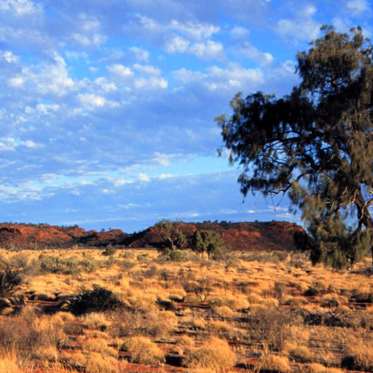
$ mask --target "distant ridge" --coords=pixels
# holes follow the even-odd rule
[[[155,225],[137,233],[127,234],[119,229],[98,232],[93,230],[86,230],[77,226],[66,227],[43,224],[24,224],[2,223],[0,227],[0,247],[14,249],[70,248],[76,245],[88,247],[97,247],[118,246],[135,248],[136,247],[160,247],[162,239],[158,227]],[[175,223],[189,241],[196,230],[211,230],[219,233],[230,250],[295,250],[293,235],[298,232],[303,232],[303,228],[293,223],[272,221],[270,222],[241,222],[237,223],[223,222],[186,223],[180,222]]]

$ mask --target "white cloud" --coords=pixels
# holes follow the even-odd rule
[[[0,52],[0,59],[1,59],[9,64],[12,64],[18,62],[18,56],[17,56],[11,51],[2,51],[4,52]]]
[[[96,94],[90,93],[86,93],[84,94],[80,94],[77,96],[82,106],[88,109],[92,109],[108,107],[114,108],[120,105],[117,102],[111,101],[102,96]]]
[[[38,93],[45,95],[51,94],[58,96],[63,96],[74,88],[74,80],[71,78],[67,69],[67,65],[62,57],[56,53],[54,53],[52,58],[54,62],[45,64],[23,68],[20,74],[15,75],[8,80],[8,85],[13,88],[19,88],[28,85],[33,94]]]
[[[185,84],[199,84],[209,91],[229,91],[227,92],[237,91],[243,89],[248,89],[255,88],[265,82],[264,75],[261,69],[257,68],[245,68],[237,64],[230,64],[224,68],[217,66],[211,66],[202,72],[189,70],[184,68],[174,71],[174,78]]]
[[[115,178],[111,180],[113,185],[116,187],[119,187],[127,184],[131,184],[132,182],[129,180],[122,178]]]
[[[95,79],[95,84],[104,92],[108,93],[113,92],[117,90],[117,87],[115,83],[108,80],[107,78],[103,77],[99,77]]]
[[[161,173],[158,177],[159,180],[166,180],[174,177],[174,175],[169,173]]]
[[[303,8],[299,10],[295,17],[291,19],[281,19],[277,22],[276,26],[276,30],[279,34],[285,38],[290,40],[303,41],[310,41],[318,37],[320,30],[321,24],[313,18],[317,11],[316,7],[313,5],[308,5]]]
[[[196,40],[202,40],[211,38],[212,36],[220,31],[220,27],[212,24],[199,22],[183,22],[179,20],[174,19],[166,23],[161,23],[157,21],[152,18],[141,15],[137,15],[135,21],[142,30],[153,33],[160,34],[160,33],[167,34],[178,34],[191,39]]]
[[[139,47],[135,47],[128,48],[134,55],[137,60],[142,62],[146,62],[149,60],[150,54],[147,50]]]
[[[211,40],[206,40],[208,41],[204,42],[197,43],[191,46],[190,51],[194,54],[199,57],[206,58],[211,58],[221,56],[223,53],[224,48],[222,44]]]
[[[14,14],[17,16],[24,16],[33,15],[41,12],[41,7],[30,0],[1,0],[0,3],[0,12],[9,12]]]
[[[148,78],[139,78],[134,80],[134,87],[137,89],[167,89],[168,87],[168,81],[163,78],[159,77],[152,77]]]
[[[221,56],[224,48],[222,43],[212,40],[211,38],[220,31],[220,27],[209,23],[195,22],[190,21],[188,22],[172,19],[171,21],[165,23],[161,23],[151,18],[145,16],[137,15],[136,21],[139,31],[142,32],[146,31],[146,33],[153,37],[157,36],[163,40],[165,50],[169,53],[187,53],[196,55],[197,57],[208,58]]]
[[[151,179],[150,178],[146,173],[140,173],[138,176],[138,180],[143,183],[147,183],[150,182]]]
[[[267,65],[265,64],[270,64],[272,63],[274,58],[272,54],[268,52],[263,52],[258,49],[254,46],[249,43],[244,43],[239,49],[242,54],[252,60],[260,64]]]
[[[154,155],[153,160],[157,163],[163,166],[169,166],[171,163],[171,157],[168,155],[163,153],[155,152]]]
[[[131,89],[131,87],[137,89],[166,89],[168,86],[168,81],[162,77],[160,69],[152,65],[135,64],[131,67],[125,66],[121,64],[115,64],[111,65],[107,68],[109,72],[120,77],[124,79],[126,84],[123,88],[127,91]]]
[[[114,64],[108,67],[108,71],[119,76],[123,78],[126,78],[132,76],[133,74],[132,70],[128,67],[121,64]]]
[[[35,112],[42,115],[48,115],[57,112],[61,108],[59,104],[52,104],[40,103],[35,106],[36,107],[26,106],[25,111],[26,114],[30,114],[31,115],[35,113]]]
[[[87,47],[92,46],[98,46],[102,44],[106,41],[106,36],[103,36],[105,35],[99,33],[95,33],[88,35],[80,33],[73,33],[71,36],[72,40],[83,46]]]
[[[107,37],[100,31],[101,27],[100,21],[95,17],[90,16],[84,13],[78,16],[77,27],[78,25],[78,31],[72,33],[71,38],[72,40],[85,47],[94,46],[98,46],[102,44],[106,41]]]
[[[247,28],[240,26],[234,26],[230,31],[231,36],[234,38],[239,39],[246,38],[248,37],[250,32]]]
[[[160,69],[152,65],[146,65],[138,64],[134,64],[132,68],[138,72],[150,75],[155,75],[160,76],[161,74],[161,73]]]
[[[347,0],[346,6],[348,10],[355,14],[361,14],[368,11],[369,10],[369,6],[367,1],[365,0],[349,0],[348,2]]]
[[[25,81],[23,77],[19,75],[16,75],[8,79],[8,85],[13,88],[19,88],[23,86]]]
[[[211,58],[220,56],[223,54],[224,48],[222,44],[213,40],[209,40],[201,42],[191,43],[186,39],[179,36],[175,36],[166,42],[165,48],[168,53],[187,53],[195,55],[202,58]]]
[[[32,140],[22,140],[17,138],[11,137],[5,137],[1,138],[0,139],[0,150],[1,152],[10,151],[14,151],[18,148],[20,147],[24,147],[30,149],[36,149],[42,147],[40,146],[42,145],[37,143]]]
[[[174,31],[188,36],[194,39],[198,40],[207,39],[220,31],[220,27],[211,24],[194,22],[181,22],[176,20],[172,20],[166,27],[170,31]]]
[[[184,38],[180,36],[174,36],[166,43],[165,48],[168,53],[184,53],[188,51],[189,50],[190,42]]]

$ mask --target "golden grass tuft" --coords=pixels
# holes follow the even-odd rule
[[[26,373],[26,370],[20,367],[17,357],[15,353],[7,353],[0,356],[0,372],[3,373]],[[28,371],[31,373],[30,370]]]
[[[203,343],[201,347],[191,350],[186,354],[185,365],[190,368],[197,368],[210,369],[211,372],[225,372],[234,367],[236,360],[236,356],[226,341],[216,337],[211,337]]]
[[[263,357],[260,365],[261,369],[265,370],[276,371],[280,373],[286,373],[291,371],[291,369],[288,357],[284,356],[276,355],[274,355],[270,353],[266,353]]]
[[[164,357],[164,354],[160,348],[153,342],[149,338],[141,336],[135,336],[126,339],[122,347],[122,348],[129,353],[131,362],[143,364],[156,365],[163,361]]]

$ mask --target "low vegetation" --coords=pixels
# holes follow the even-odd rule
[[[209,241],[215,242],[215,238],[208,235],[201,238],[201,250],[148,250],[130,249],[109,251],[91,250],[0,251],[2,260],[0,308],[0,373],[114,373],[138,371],[151,372],[308,372],[312,373],[354,371],[373,372],[373,280],[368,270],[370,263],[368,258],[350,271],[336,271],[320,265],[312,266],[304,253],[276,252],[235,252],[215,258],[204,245]]]

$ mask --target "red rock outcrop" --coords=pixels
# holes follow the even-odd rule
[[[211,230],[220,234],[226,245],[231,250],[295,250],[294,239],[294,233],[305,231],[300,226],[293,223],[271,221],[273,222],[251,222],[229,223],[224,222],[218,223],[214,222],[194,223],[176,223],[178,228],[182,231],[189,241],[196,230]],[[127,236],[126,240],[126,244],[131,247],[158,247],[162,242],[162,236],[160,231],[156,225],[141,232]]]
[[[36,225],[32,224],[0,224],[0,247],[9,248],[51,248],[70,247],[76,245],[82,245],[99,247],[104,246],[121,244],[127,235],[120,230],[113,230],[97,232],[95,231],[87,231],[77,226],[67,227],[62,227],[43,224]]]
[[[117,246],[140,247],[159,247],[163,240],[162,235],[157,225],[140,232],[132,234],[126,234],[118,229],[103,231],[87,231],[77,226],[67,227],[54,226],[43,224],[36,225],[30,224],[0,224],[0,247],[7,248],[29,248],[33,249],[42,248],[64,248],[76,245],[95,247]],[[211,230],[220,234],[226,245],[231,250],[291,250],[295,248],[293,237],[295,232],[303,232],[302,228],[295,224],[287,222],[253,222],[231,223],[221,222],[181,223],[176,224],[190,242],[195,230]]]

